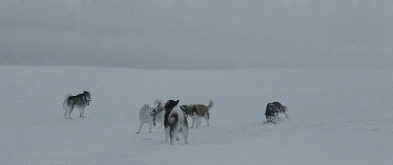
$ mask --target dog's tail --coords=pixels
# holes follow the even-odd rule
[[[178,113],[172,113],[174,114],[170,114],[172,115],[170,116],[168,121],[170,124],[174,124],[178,122],[179,120],[179,118]]]
[[[207,106],[209,110],[212,109],[213,105],[213,100],[210,99],[209,105],[207,105]]]
[[[66,96],[63,103],[63,108],[64,110],[68,110],[70,107],[70,105],[68,103],[69,98],[73,95],[70,94]]]
[[[156,99],[154,102],[154,104],[158,107],[163,107],[165,105],[163,101],[160,99]]]

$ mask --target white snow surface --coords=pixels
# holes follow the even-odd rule
[[[105,165],[110,164],[160,165],[243,164],[253,165],[268,164],[280,165],[299,164],[306,165],[325,164],[344,165],[375,164],[393,164],[393,70],[371,69],[268,69],[258,68],[234,70],[142,70],[123,68],[65,67],[26,67],[0,66],[0,137],[0,156],[1,164],[37,164],[41,165],[52,164],[62,165],[77,164]],[[203,118],[201,128],[191,128],[189,132],[188,145],[184,144],[182,137],[172,145],[164,141],[164,129],[155,127],[152,133],[148,133],[148,124],[144,125],[140,134],[135,134],[139,125],[138,111],[146,103],[153,105],[154,99],[179,99],[181,104],[190,104],[197,103],[208,104],[211,98],[214,102],[214,106],[211,110],[210,128]],[[85,118],[79,118],[78,109],[72,113],[73,120],[64,120],[62,104],[66,95],[82,93],[84,89],[91,92],[92,101],[85,111]],[[266,104],[274,101],[279,101],[288,107],[289,120],[282,116],[278,124],[263,124]]]

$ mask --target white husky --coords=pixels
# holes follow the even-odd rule
[[[145,104],[140,110],[139,113],[139,117],[140,123],[139,130],[135,133],[138,134],[139,134],[144,124],[149,124],[149,133],[152,133],[152,127],[154,122],[153,119],[153,110],[155,110],[155,108],[149,106],[149,104]],[[155,118],[156,122],[160,123],[160,126],[161,128],[164,122],[164,113],[162,112],[157,114],[156,114]],[[158,107],[163,106],[163,105],[162,101],[158,100],[156,100],[155,103],[157,106]]]

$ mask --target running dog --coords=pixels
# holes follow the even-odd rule
[[[187,140],[188,134],[188,124],[187,119],[185,115],[180,109],[181,108],[177,107],[179,100],[176,101],[172,100],[168,100],[165,106],[164,124],[165,130],[165,141],[166,143],[170,137],[170,144],[173,144],[173,140],[175,137],[178,142],[178,133],[181,132],[184,138],[185,142],[185,144],[188,144]]]
[[[209,111],[213,106],[213,102],[211,99],[209,105],[197,104],[185,105],[181,105],[180,108],[186,115],[191,116],[192,120],[192,124],[191,128],[194,128],[195,124],[195,120],[196,122],[196,128],[198,128],[200,126],[202,117],[206,119],[207,125],[208,127],[209,125],[209,121],[210,115]]]
[[[72,120],[71,116],[70,116],[74,108],[76,107],[78,108],[80,113],[80,117],[84,118],[85,117],[84,114],[85,107],[88,106],[91,101],[90,93],[87,91],[85,91],[81,94],[79,94],[75,96],[69,95],[66,97],[63,103],[63,107],[65,111],[64,117],[66,118],[64,119],[70,119]]]
[[[288,108],[287,107],[282,105],[282,104],[278,102],[274,102],[272,103],[268,103],[266,108],[265,115],[265,116],[267,120],[265,123],[270,123],[276,124],[276,122],[274,121],[279,115],[279,113],[281,113],[285,115],[288,120],[289,118],[288,114],[287,116],[287,112]]]

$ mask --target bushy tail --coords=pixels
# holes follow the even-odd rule
[[[213,107],[213,100],[210,100],[210,101],[209,105],[206,106],[210,109],[209,110]]]
[[[177,113],[173,113],[169,118],[168,122],[171,124],[174,124],[178,122],[179,118],[179,117]]]
[[[68,99],[73,95],[70,94],[66,96],[63,103],[63,108],[64,110],[68,110],[70,107],[68,104]]]
[[[164,106],[164,102],[162,100],[158,99],[157,98],[154,102],[155,105],[159,107],[163,107]]]

